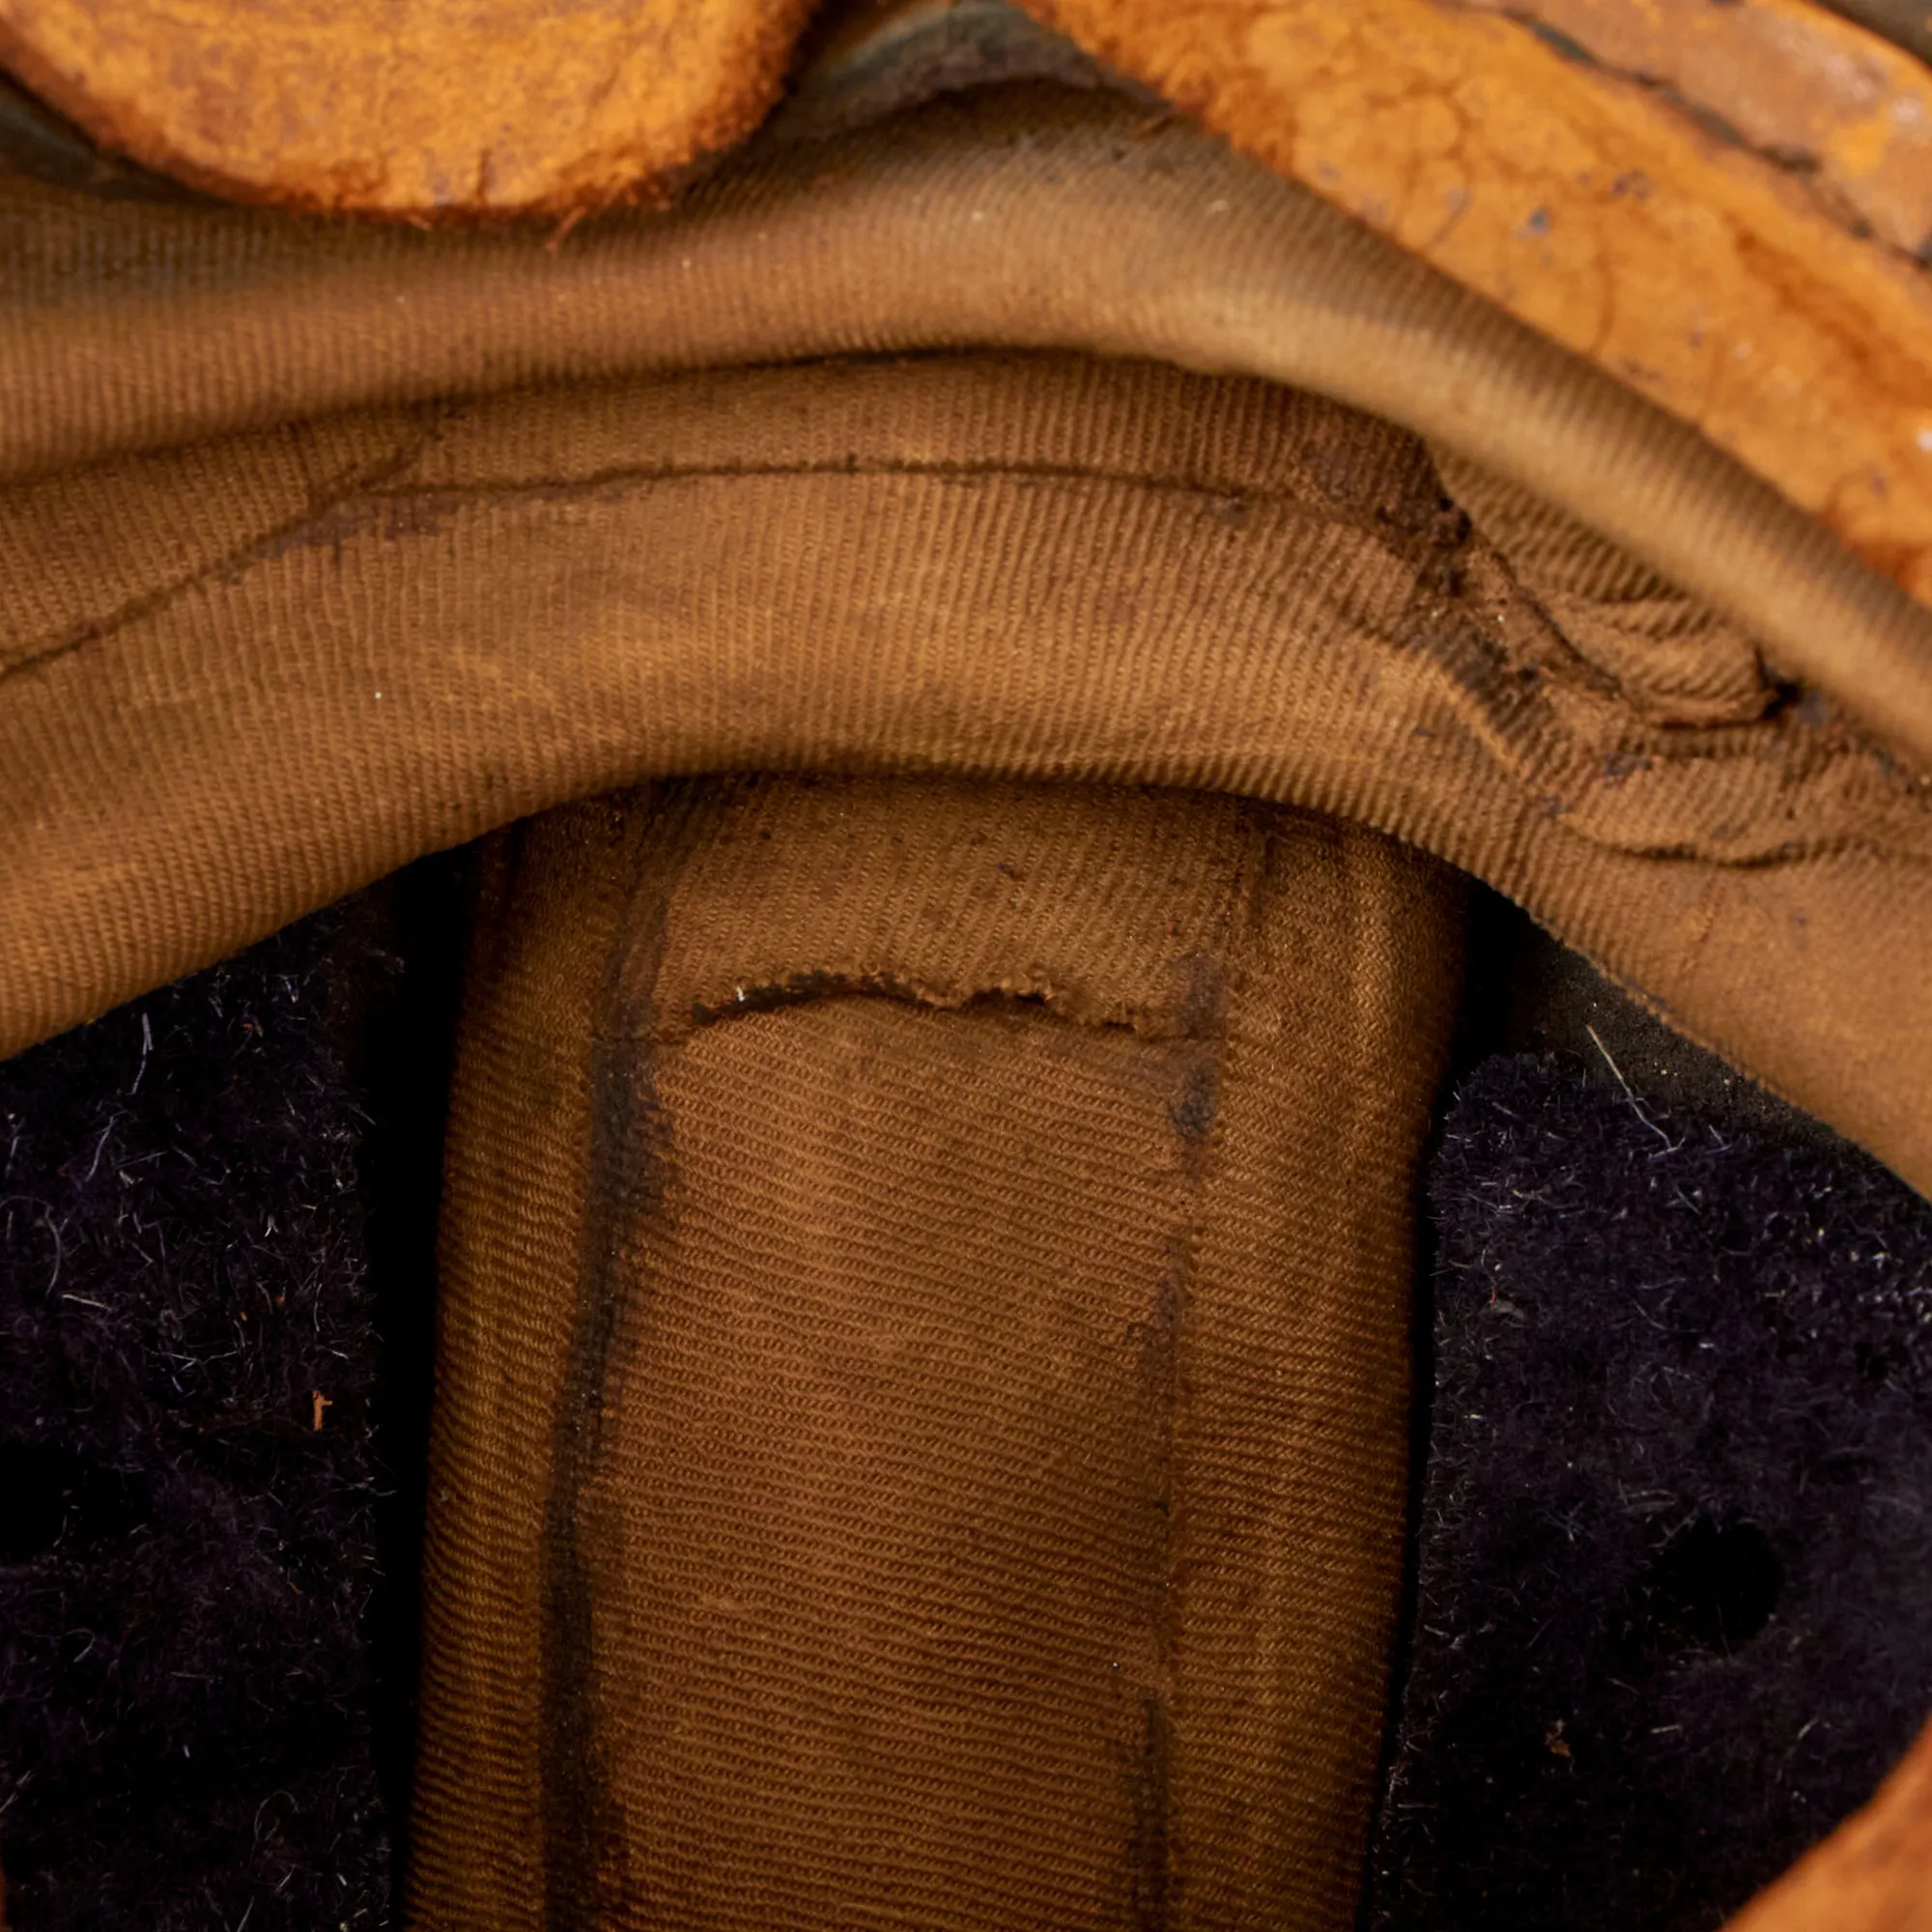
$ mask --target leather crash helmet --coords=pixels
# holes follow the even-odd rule
[[[1932,1403],[1932,36],[1900,0],[874,0],[814,12],[796,0],[0,0],[0,1920],[14,1930],[1192,1927],[1329,1932],[1907,1932],[1931,1922]]]

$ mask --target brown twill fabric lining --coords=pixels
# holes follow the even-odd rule
[[[1440,481],[1414,438],[1328,403],[1278,387],[1077,358],[935,357],[679,376],[344,418],[14,487],[0,512],[14,556],[71,559],[14,578],[0,706],[5,1045],[22,1044],[235,946],[417,855],[561,801],[664,775],[735,769],[946,770],[1224,788],[1363,820],[1492,881],[1702,1039],[1876,1151],[1922,1188],[1932,1181],[1931,822],[1926,786],[1817,710],[1763,684],[1749,721],[1717,724],[1667,650],[1636,680],[1629,627],[1609,653],[1559,629],[1499,554],[1442,508]]]
[[[1346,1926],[1352,1912],[1399,1579],[1406,1441],[1410,1186],[1458,990],[1454,875],[1379,837],[1223,798],[990,784],[779,781],[682,785],[558,812],[495,841],[487,862],[450,1142],[414,1918],[425,1927]]]
[[[1138,104],[1021,87],[830,140],[749,152],[668,216],[589,223],[554,250],[529,232],[428,234],[271,218],[236,210],[95,198],[0,171],[0,242],[13,274],[0,293],[0,476],[17,476],[340,410],[659,370],[858,353],[969,347],[1059,349],[1145,357],[1303,386],[1405,424],[1551,500],[1747,625],[1788,672],[1821,684],[1895,749],[1932,767],[1932,614],[1688,427],[1302,190],[1236,158],[1178,120],[1151,126]]]

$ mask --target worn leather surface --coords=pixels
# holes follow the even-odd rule
[[[1293,177],[1697,428],[1917,596],[1932,599],[1932,292],[1918,262],[1829,215],[1781,163],[1717,138],[1667,96],[1576,58],[1526,21],[1418,0],[1283,0],[1259,12],[1214,0],[1176,7],[1163,0],[1042,0],[1037,11],[1110,63],[1175,100],[1241,149]],[[1813,14],[1806,31],[1860,42],[1875,71],[1903,58],[1830,15]],[[1876,120],[1854,150],[1862,175],[1886,153],[1889,128]],[[1924,78],[1914,71],[1906,119],[1924,112]]]
[[[1733,1920],[1729,1932],[1924,1932],[1932,1923],[1932,1730],[1928,1730],[1873,1800]]]
[[[747,136],[773,104],[809,7],[804,0],[495,0],[483,7],[434,0],[333,0],[325,8],[283,0],[0,0],[0,64],[113,152],[228,197],[324,212],[348,210],[424,219],[542,213],[557,215],[661,193],[678,172]]]

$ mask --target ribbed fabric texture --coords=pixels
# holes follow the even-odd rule
[[[666,219],[613,216],[550,250],[530,232],[415,235],[77,193],[0,171],[0,240],[14,274],[0,294],[0,475],[16,476],[343,410],[702,365],[952,348],[1066,349],[1154,358],[1302,386],[1405,424],[1549,499],[1746,624],[1790,672],[1821,683],[1922,770],[1932,766],[1932,612],[1848,553],[1834,536],[1681,422],[1304,191],[1235,157],[1178,120],[1151,126],[1137,106],[1040,88],[998,91],[828,143],[763,149],[728,168]]]
[[[765,781],[682,787],[562,812],[497,842],[482,905],[455,1100],[432,1502],[414,1923],[424,1927],[1348,1926],[1354,1913],[1400,1577],[1406,1452],[1412,1180],[1457,990],[1458,895],[1450,874],[1378,837],[1219,799],[936,783]]]
[[[1703,699],[1668,650],[1631,697],[1633,637],[1594,658],[1588,626],[1567,636],[1445,497],[1422,446],[1400,431],[1294,391],[1077,358],[939,357],[706,374],[352,418],[16,489],[0,508],[24,518],[8,581],[19,615],[0,696],[0,1046],[36,1037],[413,857],[555,802],[659,774],[737,769],[959,770],[1223,787],[1362,819],[1494,882],[1699,1038],[1876,1151],[1918,1185],[1932,1183],[1932,975],[1927,789],[1819,709],[1776,697],[1752,723],[1691,724]]]

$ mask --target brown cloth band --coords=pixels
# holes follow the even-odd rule
[[[1498,552],[1458,517],[1420,443],[1384,424],[1281,388],[1078,358],[931,358],[703,374],[344,417],[58,480],[10,507],[43,570],[8,582],[25,647],[0,684],[0,1045],[22,1044],[239,945],[417,856],[561,802],[664,775],[739,770],[955,771],[1219,788],[1350,817],[1423,846],[1501,888],[1693,1035],[1878,1152],[1918,1186],[1932,1185],[1932,895],[1925,785],[1761,673],[1751,644],[1712,633],[1716,686],[1684,677],[1668,622],[1650,636],[1574,525],[1523,523],[1496,494],[1479,500],[1549,597],[1603,597],[1599,625],[1560,628]]]
[[[1345,1927],[1352,1922],[1403,1559],[1412,1185],[1458,993],[1458,881],[1442,867],[1379,837],[1219,797],[941,782],[720,781],[569,809],[492,841],[466,1009],[450,1141],[431,1512],[414,1922],[426,1928],[1109,1927]]]

